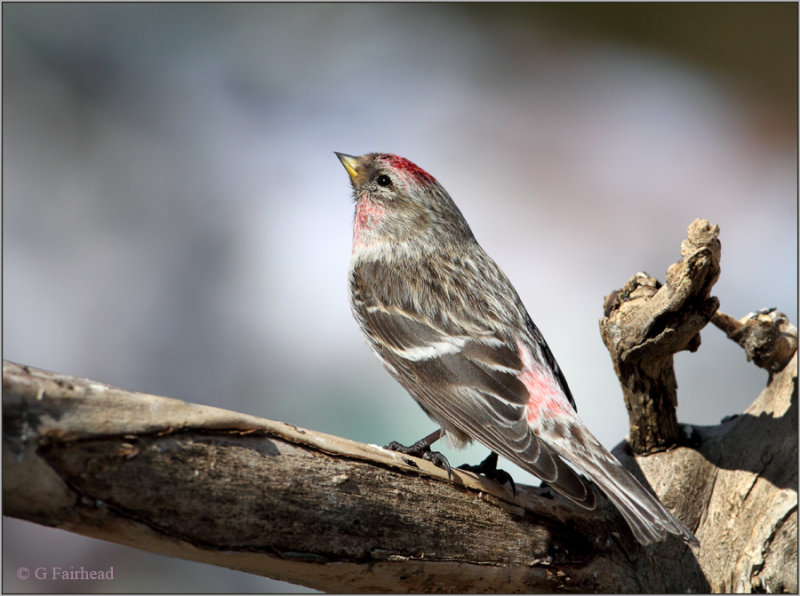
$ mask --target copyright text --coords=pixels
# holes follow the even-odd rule
[[[27,579],[39,580],[72,581],[85,580],[114,580],[114,567],[112,566],[106,569],[87,569],[83,566],[77,567],[73,566],[65,567],[54,566],[50,567],[43,567],[43,566],[32,568],[22,566],[17,569],[16,575],[21,580],[29,580]]]

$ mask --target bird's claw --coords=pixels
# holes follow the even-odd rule
[[[435,452],[430,450],[429,446],[426,451],[423,451],[422,458],[432,463],[438,467],[445,469],[448,476],[448,480],[450,480],[452,475],[450,463],[445,456],[440,452]]]
[[[420,458],[430,462],[439,467],[447,471],[448,481],[452,475],[450,463],[442,453],[430,450],[430,445],[425,445],[420,441],[410,446],[405,446],[395,441],[393,441],[383,447],[385,449]]]
[[[498,455],[493,452],[478,465],[462,464],[458,468],[482,475],[497,482],[502,485],[508,483],[510,486],[514,495],[516,494],[516,489],[514,481],[510,474],[503,470],[497,468],[497,463]]]

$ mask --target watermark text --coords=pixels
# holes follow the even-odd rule
[[[17,569],[16,574],[20,580],[48,581],[102,581],[114,579],[114,565],[105,569],[88,569],[81,565],[80,567],[70,566],[30,567],[22,566]]]

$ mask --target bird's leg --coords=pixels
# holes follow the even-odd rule
[[[430,446],[442,436],[442,429],[437,430],[416,442],[410,446],[405,446],[395,441],[391,442],[383,447],[386,449],[424,459],[431,462],[447,471],[448,479],[450,479],[451,473],[451,467],[445,456],[439,452],[431,451]]]
[[[501,484],[509,483],[513,493],[516,494],[515,484],[510,474],[503,470],[497,468],[498,454],[492,451],[489,456],[483,460],[480,464],[476,465],[465,464],[458,466],[458,469],[462,469],[486,476],[487,478],[492,479]]]
[[[541,496],[545,498],[552,499],[554,498],[555,494],[553,490],[545,481],[540,481],[540,488],[543,489]]]

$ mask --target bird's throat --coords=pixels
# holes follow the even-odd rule
[[[375,228],[385,215],[385,211],[383,207],[370,199],[366,193],[362,193],[359,197],[356,204],[356,210],[354,219],[353,234],[353,252],[368,246],[375,240],[376,234]]]

